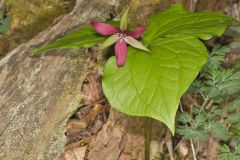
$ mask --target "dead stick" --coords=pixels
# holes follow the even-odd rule
[[[197,8],[198,2],[198,0],[191,0],[190,5],[190,12],[195,12]]]
[[[191,146],[193,154],[193,159],[196,160],[197,160],[196,155],[195,149],[193,143],[192,139],[190,139]]]
[[[175,160],[174,155],[173,147],[172,140],[172,135],[169,129],[167,129],[165,137],[165,142],[170,156],[170,160]]]

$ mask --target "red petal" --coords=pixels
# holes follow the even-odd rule
[[[97,22],[92,22],[91,24],[94,29],[98,32],[103,35],[112,35],[116,33],[118,33],[121,31],[117,28],[116,28],[111,25],[103,23]]]
[[[129,37],[130,36],[134,38],[138,38],[141,37],[144,32],[146,28],[147,27],[138,27],[136,28],[132,31],[126,31],[126,33]]]
[[[126,61],[127,51],[127,44],[125,40],[121,39],[120,39],[116,42],[115,47],[116,63],[118,67],[123,67]]]

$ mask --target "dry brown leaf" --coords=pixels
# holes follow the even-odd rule
[[[165,142],[169,153],[170,159],[171,160],[175,160],[175,154],[174,156],[173,146],[172,135],[169,129],[167,129],[165,137]]]
[[[86,138],[87,137],[94,135],[96,135],[98,132],[102,127],[106,120],[107,115],[109,111],[109,105],[107,105],[95,104],[94,106],[85,117],[82,118],[84,119],[70,119],[67,124],[67,130],[66,135],[68,140],[67,144],[69,144]],[[81,112],[81,109],[78,111]],[[87,107],[82,108],[83,109]]]
[[[178,156],[180,160],[185,160],[187,156],[189,153],[190,152],[191,152],[190,146],[188,141],[186,140],[182,140],[179,145],[178,149],[177,150]]]
[[[106,104],[105,106],[100,104],[97,104],[95,105],[94,106],[90,112],[86,117],[84,120],[85,120],[87,124],[89,124],[93,122],[99,114],[103,113],[107,108]]]
[[[101,81],[101,76],[99,74],[95,73],[89,73],[86,78],[82,86],[82,93],[83,95],[82,100],[82,104],[87,105],[91,105],[103,99],[104,98],[103,93]]]
[[[66,151],[65,152],[65,160],[84,160],[86,149],[87,151],[87,146],[82,146],[84,147],[73,148]]]
[[[198,95],[193,93],[194,94],[187,93],[183,95],[181,100],[182,104],[183,108],[184,106],[184,111],[191,111],[194,106],[198,106],[199,104],[199,100],[200,102]]]
[[[87,125],[85,120],[70,119],[67,124],[67,129],[71,129],[75,128],[82,129],[86,128]]]
[[[210,136],[208,140],[208,146],[206,150],[207,152],[207,160],[217,160],[218,158],[218,151],[219,145],[220,147],[219,141],[218,139],[213,137],[214,136]]]

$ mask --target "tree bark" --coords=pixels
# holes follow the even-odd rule
[[[106,20],[112,14],[116,16],[127,3],[123,0],[77,0],[74,10],[69,14],[64,17],[51,27],[44,31],[27,43],[21,45],[0,60],[0,159],[12,160],[19,159],[49,160],[58,159],[62,156],[66,139],[64,134],[66,122],[72,114],[78,107],[81,101],[81,89],[82,83],[87,73],[87,68],[86,61],[90,56],[88,49],[74,49],[56,50],[44,55],[36,56],[30,56],[30,50],[47,43],[63,35],[67,32],[75,28],[81,27],[83,23],[93,20]],[[130,117],[119,113],[119,112],[112,110],[108,121],[93,143],[89,147],[89,152],[87,156],[88,160],[125,160],[136,159],[142,160],[144,152],[144,130],[145,118]],[[165,0],[161,3],[155,0],[129,0],[129,4],[132,8],[130,16],[133,22],[144,23],[148,14],[161,10],[165,8],[176,1]],[[153,142],[158,141],[161,146],[161,138],[165,129],[161,124],[154,122],[153,135]],[[190,5],[185,1],[181,1],[185,5]],[[208,0],[203,1],[208,4]],[[217,7],[213,4],[212,7]]]

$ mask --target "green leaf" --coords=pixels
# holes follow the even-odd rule
[[[184,112],[182,113],[178,113],[176,118],[178,122],[182,122],[181,123],[185,124],[192,121],[192,118],[188,113]]]
[[[147,48],[143,45],[143,44],[132,37],[130,36],[126,36],[126,40],[128,44],[135,48],[149,52],[152,52]]]
[[[200,69],[207,60],[207,51],[202,42],[195,38],[191,37],[185,37],[181,39],[177,38],[165,38],[157,41],[150,46],[151,53],[149,53],[129,47],[127,61],[124,68],[117,68],[115,62],[115,58],[111,58],[106,65],[104,73],[103,84],[104,92],[112,105],[118,110],[127,114],[138,116],[148,116],[159,120],[163,122],[174,132],[174,126],[175,116],[178,106],[180,98],[197,75]]]
[[[152,42],[155,39],[161,37],[176,37],[191,36],[199,38],[206,40],[211,38],[213,36],[219,36],[224,33],[225,29],[227,25],[231,25],[238,22],[232,18],[219,13],[208,12],[192,13],[187,12],[181,5],[175,4],[164,12],[152,15],[148,20],[149,25],[147,29],[144,34],[144,42],[148,44]]]
[[[85,27],[72,32],[71,32],[62,38],[58,39],[55,41],[51,43],[46,45],[41,48],[33,50],[32,53],[35,54],[41,53],[46,51],[58,48],[74,48],[85,47],[87,48],[92,46],[99,42],[101,42],[106,39],[105,38],[99,34],[89,25],[85,26]]]
[[[226,55],[226,54],[230,52],[230,48],[226,47],[228,46],[215,45],[214,46],[211,53],[209,58],[207,67],[213,68],[215,69],[219,69],[221,67],[221,63],[223,62]]]
[[[240,144],[237,144],[232,151],[225,143],[222,147],[220,147],[218,155],[220,160],[239,160],[240,158]]]
[[[4,14],[2,10],[0,10],[0,19],[3,19]]]
[[[126,29],[127,31],[128,21],[128,17],[129,7],[128,7],[123,14],[121,18],[120,25],[120,29],[125,31]]]
[[[100,50],[101,48],[101,50],[106,48],[112,45],[117,41],[119,36],[117,35],[119,34],[115,34],[109,37],[103,42],[99,48]]]
[[[200,140],[204,140],[203,141],[208,139],[209,138],[209,134],[208,131],[202,130],[204,129],[198,129],[197,127],[197,129],[189,127],[190,126],[178,126],[176,130],[178,134],[179,134],[185,138],[186,139]]]
[[[212,68],[208,68],[204,76],[206,80],[201,84],[203,84],[201,88],[200,89],[202,93],[203,93],[212,99],[218,100],[220,97],[225,98],[225,96],[233,94],[240,92],[240,88],[238,87],[240,84],[240,72],[235,72],[235,71],[231,69],[225,70],[221,70]]]
[[[226,128],[224,128],[223,124],[222,124],[219,122],[215,121],[211,121],[210,123],[209,121],[209,129],[210,131],[213,136],[218,138],[222,140],[227,140],[228,138],[228,133]]]
[[[10,27],[11,25],[11,18],[10,17],[6,17],[4,20],[3,18],[2,25],[0,25],[0,33],[6,32]]]
[[[236,99],[234,100],[229,103],[222,109],[223,113],[225,113],[232,112],[240,107],[240,100],[238,99]]]
[[[208,55],[207,49],[198,38],[207,39],[213,36],[222,34],[228,24],[233,24],[234,20],[221,14],[205,12],[199,13],[190,13],[186,11],[179,5],[175,5],[163,13],[155,14],[149,18],[149,25],[144,35],[143,39],[151,53],[150,53],[130,47],[129,46],[127,60],[125,66],[122,68],[117,68],[115,62],[115,58],[110,58],[105,67],[103,78],[103,90],[111,105],[118,110],[129,115],[138,116],[145,116],[154,118],[166,124],[174,134],[175,126],[174,128],[175,117],[179,102],[181,97],[190,85],[199,72],[202,66],[206,63]]]
[[[232,124],[239,123],[240,119],[240,113],[238,112],[234,113],[232,113],[225,121],[225,123],[228,123]]]

